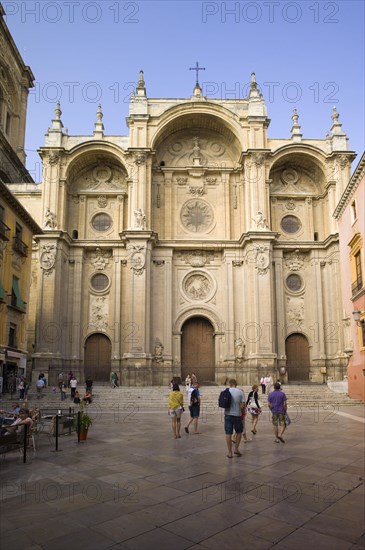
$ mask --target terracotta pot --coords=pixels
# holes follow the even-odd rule
[[[86,430],[81,430],[80,433],[80,441],[83,441],[87,439],[87,435],[88,431]]]

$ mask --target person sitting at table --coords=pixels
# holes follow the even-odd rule
[[[24,426],[26,425],[30,428],[32,427],[33,423],[29,413],[29,409],[20,409],[19,416],[11,425],[3,426],[4,432],[0,435],[8,435],[11,433],[17,433],[17,439],[21,441],[24,431]]]
[[[87,389],[83,398],[83,401],[87,403],[88,404],[90,404],[92,401],[92,395],[90,391],[88,390]]]
[[[78,390],[75,390],[74,398],[73,400],[74,404],[80,404],[80,396]]]
[[[0,427],[4,424],[11,424],[17,416],[19,414],[20,408],[19,404],[18,403],[14,403],[13,405],[12,403],[12,411],[7,411],[1,410],[0,413]]]

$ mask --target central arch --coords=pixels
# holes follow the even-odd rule
[[[186,320],[181,329],[181,369],[182,379],[184,380],[188,374],[194,372],[197,376],[199,382],[215,381],[215,359],[214,336],[214,327],[206,317],[196,316]]]
[[[95,333],[88,337],[85,343],[84,370],[85,379],[89,377],[94,381],[109,381],[111,369],[111,343],[109,339],[105,334],[99,333]]]

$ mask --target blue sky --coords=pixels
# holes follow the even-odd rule
[[[36,79],[36,87],[29,95],[26,145],[28,157],[27,166],[36,181],[41,180],[41,165],[36,149],[44,144],[44,134],[51,123],[57,98],[61,101],[62,119],[70,134],[92,134],[98,102],[103,104],[105,134],[127,134],[125,118],[128,114],[128,99],[138,77],[139,70],[144,69],[148,97],[190,97],[195,83],[195,73],[188,70],[198,61],[206,70],[199,74],[204,94],[213,97],[243,97],[251,72],[255,72],[266,102],[270,119],[269,137],[283,138],[290,135],[292,108],[297,108],[304,138],[324,138],[331,125],[332,106],[336,105],[343,127],[350,139],[350,148],[358,153],[353,169],[364,148],[364,3],[360,1],[224,1],[135,1],[101,0],[11,1],[1,0],[7,15],[6,21],[21,54],[32,69]]]

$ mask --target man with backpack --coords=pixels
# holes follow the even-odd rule
[[[199,389],[199,384],[197,383],[189,389],[189,394],[190,398],[188,402],[189,402],[190,420],[185,428],[185,432],[189,435],[189,426],[194,422],[194,434],[199,434],[198,429],[198,421],[200,414],[200,405],[201,401]]]
[[[226,442],[228,451],[227,458],[233,458],[233,454],[237,456],[241,456],[239,449],[243,431],[244,431],[242,417],[242,410],[245,405],[245,399],[244,392],[237,387],[237,381],[234,379],[229,379],[229,390],[228,388],[221,394],[225,393],[230,394],[230,398],[220,397],[219,402],[219,406],[224,406],[224,428],[226,436]],[[234,454],[232,452],[232,441],[233,429],[236,433]]]

